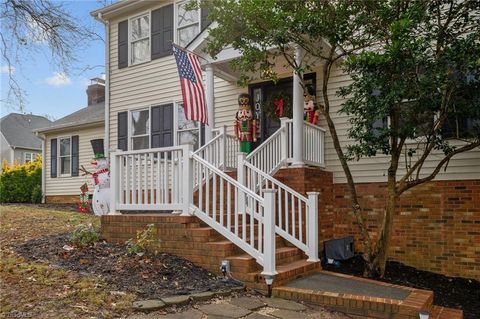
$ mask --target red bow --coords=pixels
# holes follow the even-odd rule
[[[275,115],[278,117],[283,117],[284,113],[284,101],[283,99],[279,99],[275,98],[274,100],[275,110]]]

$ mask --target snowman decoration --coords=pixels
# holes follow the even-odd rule
[[[109,214],[110,210],[109,203],[110,205],[110,179],[109,166],[107,160],[104,155],[103,139],[98,139],[94,140],[91,140],[92,147],[95,155],[95,159],[90,163],[95,166],[96,172],[89,172],[85,170],[82,165],[82,170],[87,174],[91,175],[93,179],[94,183],[94,189],[92,201],[92,205],[94,214],[99,216]]]

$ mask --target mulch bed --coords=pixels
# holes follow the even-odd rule
[[[70,251],[64,250],[63,245],[70,245],[70,234],[59,234],[25,242],[12,248],[19,254],[28,259],[47,263],[54,267],[64,268],[85,275],[94,275],[102,278],[115,290],[133,292],[144,298],[158,298],[171,295],[180,295],[208,291],[215,291],[239,285],[232,281],[226,281],[180,257],[166,253],[161,253],[156,256],[145,256],[127,255],[125,246],[99,242],[90,248],[80,249],[76,248]]]
[[[384,282],[422,289],[432,290],[434,293],[434,304],[446,307],[453,308],[464,309],[464,319],[475,319],[480,318],[480,282],[475,280],[457,277],[448,277],[443,275],[421,270],[405,265],[401,263],[392,261],[387,263],[386,273],[384,278],[375,279]],[[336,267],[332,265],[323,265],[323,269],[336,272],[358,276],[362,276],[364,267],[364,261],[361,256],[357,256],[349,260],[342,262],[340,266]]]

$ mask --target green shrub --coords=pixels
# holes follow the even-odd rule
[[[42,161],[40,155],[35,161],[22,164],[15,163],[14,165],[10,166],[4,164],[0,178],[0,203],[21,203],[40,202],[42,197],[41,186]]]
[[[157,255],[160,250],[160,241],[157,237],[157,230],[155,224],[149,224],[145,230],[141,231],[137,231],[136,238],[129,239],[126,244],[127,244],[127,252],[130,254],[136,254],[141,256],[148,252]]]
[[[32,191],[31,198],[31,202],[34,203],[38,204],[41,203],[42,199],[42,189],[41,185],[35,185]]]
[[[75,229],[72,234],[71,239],[72,244],[78,247],[83,248],[91,246],[96,242],[100,241],[100,234],[98,229],[91,224],[79,224]]]

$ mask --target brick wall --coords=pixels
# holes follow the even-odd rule
[[[392,244],[389,254],[390,258],[417,268],[453,276],[459,276],[480,279],[480,180],[464,180],[460,181],[435,181],[417,187],[403,194],[398,205],[394,222],[396,226],[393,233]],[[333,184],[332,174],[318,169],[308,168],[281,169],[275,177],[301,193],[309,191],[318,191],[322,194],[319,199],[319,224],[321,241],[354,234],[357,250],[362,250],[359,234],[351,208],[350,196],[345,184]],[[364,209],[367,227],[372,236],[377,236],[377,226],[383,217],[385,203],[386,187],[385,183],[364,183],[357,186],[361,204]]]

